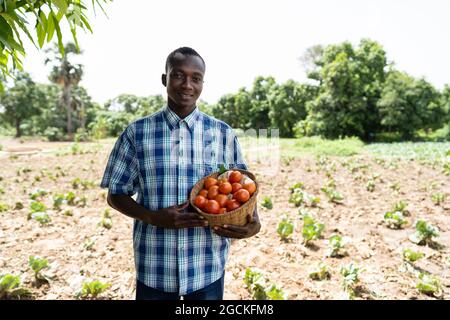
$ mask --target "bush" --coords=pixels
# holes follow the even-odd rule
[[[317,155],[326,155],[349,156],[354,155],[360,153],[364,145],[364,144],[359,138],[355,137],[346,137],[342,139],[330,140],[324,139],[318,136],[314,136],[312,137],[305,137],[298,139],[295,145],[300,149],[305,152],[310,153]]]
[[[60,141],[64,140],[64,135],[62,131],[58,128],[54,127],[50,127],[46,129],[43,134],[48,140],[49,141]]]

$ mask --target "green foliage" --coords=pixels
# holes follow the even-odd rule
[[[350,299],[353,299],[355,296],[355,288],[356,286],[359,282],[359,275],[361,271],[359,267],[355,266],[352,262],[349,265],[341,267],[341,268],[340,272],[343,278],[342,279],[342,284],[343,288],[348,294]]]
[[[327,256],[334,257],[339,257],[344,256],[348,254],[347,251],[345,251],[344,247],[350,242],[350,238],[346,237],[343,237],[339,235],[332,235],[328,240],[329,246],[328,253],[327,251]]]
[[[389,72],[380,99],[378,103],[382,127],[388,131],[395,131],[400,133],[404,139],[408,139],[412,138],[415,131],[421,128],[430,128],[437,129],[441,127],[445,118],[445,112],[439,101],[439,93],[434,87],[423,79],[417,80],[407,74],[395,70]]]
[[[82,288],[81,292],[77,293],[76,296],[77,298],[88,299],[97,299],[99,295],[100,295],[106,291],[111,285],[110,283],[104,283],[98,280],[88,282],[84,282]]]
[[[348,42],[327,46],[316,63],[318,67],[313,78],[320,80],[320,88],[316,99],[306,104],[308,115],[305,120],[300,122],[299,129],[304,136],[320,135],[330,138],[337,138],[341,136],[356,136],[366,140],[371,138],[374,133],[378,131],[379,125],[379,117],[377,111],[377,102],[381,95],[381,90],[385,77],[385,68],[387,64],[386,55],[381,45],[371,40],[363,39],[356,49]]]
[[[292,220],[287,217],[287,215],[284,215],[281,220],[278,224],[277,228],[277,232],[278,234],[282,240],[286,240],[293,234],[294,228],[294,224]]]
[[[37,47],[42,48],[45,42],[50,42],[56,32],[59,50],[63,55],[64,49],[61,29],[60,25],[64,16],[76,45],[77,43],[77,29],[80,28],[86,31],[92,31],[86,16],[87,8],[84,1],[56,0],[26,1],[13,1],[5,0],[0,2],[0,31],[0,70],[3,77],[10,75],[9,70],[10,64],[14,68],[22,69],[22,64],[20,55],[25,56],[25,47],[21,37],[25,36]],[[107,3],[111,0],[92,0],[93,9],[97,4],[100,8],[102,3]],[[37,34],[32,36],[33,32]]]
[[[417,244],[420,245],[432,244],[433,240],[433,237],[435,237],[439,236],[438,229],[424,220],[417,220],[414,226],[415,226],[416,232],[408,238],[412,241],[412,242]]]
[[[19,276],[15,276],[10,274],[0,274],[0,300],[5,299],[19,299],[32,296],[31,292],[27,289],[21,287],[21,281]]]
[[[42,225],[45,225],[51,222],[51,219],[47,212],[36,212],[31,214],[31,218],[37,221]]]
[[[420,252],[416,252],[408,248],[403,250],[403,258],[408,261],[410,262],[414,262],[424,257],[424,253]]]
[[[442,193],[439,192],[437,193],[432,194],[431,198],[433,203],[436,205],[439,205],[444,202],[445,198],[445,195]]]
[[[109,208],[104,210],[103,216],[101,220],[98,225],[103,227],[107,229],[111,229],[112,227],[112,221]]]
[[[267,196],[265,196],[262,201],[261,206],[265,207],[263,208],[269,209],[269,210],[273,208],[273,204],[271,198]]]
[[[331,274],[330,269],[327,265],[322,262],[320,262],[315,271],[309,273],[309,277],[314,280],[324,280],[329,279],[331,278]]]
[[[428,295],[439,296],[442,294],[442,286],[440,280],[436,277],[429,274],[423,273],[419,273],[419,280],[416,286],[416,287],[419,291],[420,292]]]
[[[315,155],[336,156],[350,156],[358,154],[362,151],[364,144],[359,138],[355,137],[348,137],[340,139],[330,140],[319,137],[320,136],[303,137],[297,136],[301,138],[296,141],[295,146],[298,147],[301,152]]]
[[[43,270],[49,267],[48,262],[46,259],[41,258],[37,256],[29,256],[29,260],[28,263],[32,270],[33,270],[34,274],[36,280],[49,280],[40,272]]]
[[[321,236],[321,234],[325,227],[323,223],[320,223],[313,218],[310,214],[304,214],[302,217],[303,221],[302,234],[304,241],[304,245],[308,244],[308,242],[312,240],[319,239]]]
[[[0,202],[0,212],[3,212],[8,210],[9,208],[9,206],[5,203]]]
[[[342,202],[344,198],[342,194],[335,189],[335,187],[329,185],[329,184],[322,187],[321,186],[321,191],[323,191],[326,195],[329,200],[329,201],[337,203],[342,203]]]
[[[401,211],[395,211],[393,212],[389,212],[385,213],[384,217],[385,223],[386,223],[388,227],[395,229],[402,229],[405,224],[409,223],[405,220]]]
[[[287,300],[288,296],[280,287],[274,284],[268,284],[261,270],[254,268],[247,268],[243,279],[248,291],[252,294],[253,299],[258,300]]]

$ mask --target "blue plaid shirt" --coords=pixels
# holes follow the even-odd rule
[[[136,202],[152,211],[183,203],[188,200],[190,191],[197,181],[213,172],[218,171],[221,164],[228,168],[248,169],[243,159],[237,138],[229,125],[205,114],[196,108],[184,119],[180,118],[167,106],[155,113],[131,123],[119,137],[110,155],[101,184],[102,188],[108,188],[111,194],[137,195]],[[181,296],[203,288],[220,278],[224,271],[231,240],[216,234],[208,227],[198,227],[178,229],[169,229],[157,227],[135,219],[133,229],[133,242],[137,279],[149,287],[168,292],[177,292]]]

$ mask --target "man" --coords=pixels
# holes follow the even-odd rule
[[[247,168],[243,160],[238,141],[231,128],[225,123],[205,114],[198,109],[196,102],[202,92],[205,64],[203,59],[194,49],[182,47],[169,54],[161,83],[167,88],[168,105],[158,112],[134,122],[128,126],[118,139],[112,151],[100,186],[108,189],[108,204],[120,212],[135,219],[133,230],[133,242],[137,275],[136,299],[158,299],[175,300],[181,297],[186,300],[223,300],[224,271],[230,244],[230,238],[248,238],[260,231],[259,217],[255,209],[253,220],[242,227],[231,226],[215,227],[213,231],[204,219],[187,206],[189,193],[196,182],[205,176],[218,170],[222,164],[227,168]],[[136,202],[131,196],[137,193]]]

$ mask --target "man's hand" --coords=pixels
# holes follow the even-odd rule
[[[169,228],[177,228],[200,227],[204,227],[208,225],[208,221],[198,214],[196,213],[185,210],[188,206],[190,202],[186,202],[177,206],[173,206],[155,211],[148,215],[148,220],[146,222],[158,227]]]
[[[249,215],[247,218],[247,224],[243,226],[229,225],[219,226],[215,226],[213,229],[215,233],[221,236],[225,237],[241,239],[251,237],[255,235],[259,232],[261,227],[258,214],[255,209],[253,216],[253,222]]]

